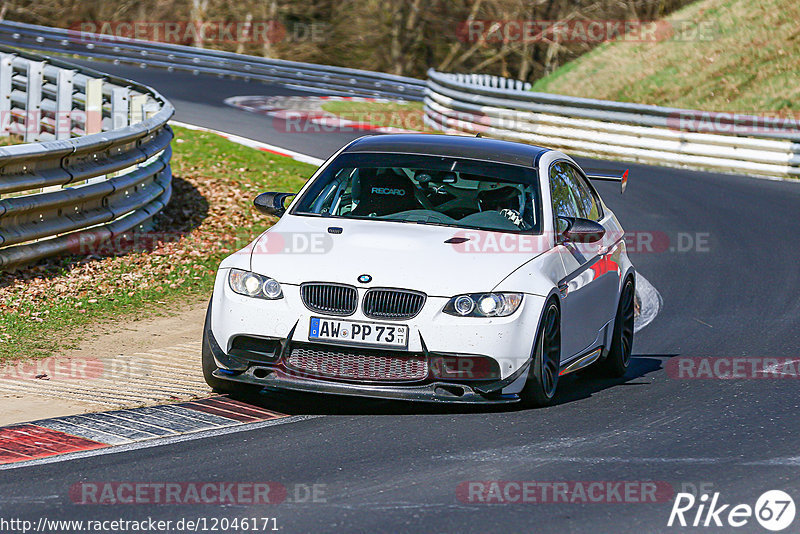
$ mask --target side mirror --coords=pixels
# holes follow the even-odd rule
[[[285,199],[289,197],[295,196],[295,193],[267,192],[258,195],[254,200],[254,205],[257,210],[268,215],[271,215],[279,217],[285,213],[286,209],[284,206]]]
[[[605,228],[600,224],[594,221],[588,219],[568,217],[558,217],[558,234],[563,237],[565,241],[580,243],[593,243],[602,239],[605,234]]]

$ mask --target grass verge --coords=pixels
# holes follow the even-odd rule
[[[266,217],[252,210],[252,199],[257,193],[268,189],[297,191],[314,170],[313,166],[230,142],[214,134],[174,128],[172,167],[174,192],[171,202],[158,218],[152,231],[131,243],[115,243],[101,246],[90,255],[49,259],[24,268],[20,272],[0,274],[0,361],[48,357],[65,348],[74,347],[95,325],[120,320],[134,320],[148,315],[168,313],[182,301],[210,296],[217,265],[224,257],[243,246],[274,223],[275,219]]]
[[[422,102],[372,102],[350,101],[329,101],[322,105],[322,109],[339,117],[357,122],[371,124],[378,126],[389,127],[418,131],[431,131],[424,123],[423,118],[424,114]]]
[[[796,113],[800,108],[800,70],[797,65],[800,54],[800,4],[795,0],[701,0],[678,11],[666,18],[673,28],[684,29],[661,41],[644,43],[622,42],[607,43],[580,57],[535,83],[532,90],[569,95],[694,109],[751,113],[771,112]]]

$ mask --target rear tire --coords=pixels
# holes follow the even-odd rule
[[[606,358],[597,364],[597,371],[603,376],[614,378],[619,378],[625,375],[630,363],[634,334],[634,310],[635,288],[633,278],[628,278],[625,283],[622,290],[615,319],[611,345]]]
[[[530,407],[543,407],[551,404],[556,393],[560,368],[561,337],[560,326],[560,311],[555,301],[549,301],[546,305],[539,330],[536,337],[536,345],[525,385],[520,395],[525,406]]]

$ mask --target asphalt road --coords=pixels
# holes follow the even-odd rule
[[[792,379],[698,380],[672,378],[666,369],[671,358],[795,357],[800,344],[800,270],[794,240],[800,233],[800,184],[670,169],[631,165],[629,191],[621,197],[611,183],[598,188],[628,231],[652,236],[660,251],[632,253],[637,269],[660,291],[665,303],[657,319],[637,335],[632,365],[625,379],[610,381],[572,375],[563,380],[556,406],[535,410],[440,407],[322,397],[265,397],[254,402],[283,413],[321,415],[287,424],[149,448],[16,469],[0,471],[0,515],[4,517],[83,519],[213,517],[274,517],[283,532],[646,532],[679,530],[667,526],[673,499],[657,503],[584,503],[484,504],[459,501],[457,487],[467,481],[662,481],[677,491],[690,485],[714,488],[723,503],[753,505],[763,491],[779,488],[800,499],[800,456],[798,452],[798,382]],[[282,134],[271,119],[224,106],[223,97],[250,94],[299,94],[279,87],[104,65],[105,69],[154,85],[177,106],[177,120],[217,128],[323,158],[358,133]],[[325,502],[227,506],[81,506],[70,503],[69,486],[84,481],[188,482],[193,481],[276,481],[290,487],[294,484],[323,484]],[[752,518],[740,531],[764,531]]]

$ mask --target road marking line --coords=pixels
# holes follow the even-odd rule
[[[661,310],[663,306],[663,301],[662,297],[655,287],[643,276],[637,272],[636,275],[636,294],[640,297],[641,309],[639,316],[635,320],[634,331],[637,332],[643,329],[653,321]]]
[[[270,152],[296,160],[301,162],[319,166],[324,162],[324,160],[287,149],[240,136],[212,129],[171,120],[170,123],[177,126],[197,131],[203,131],[218,135],[235,143],[264,151]]]

